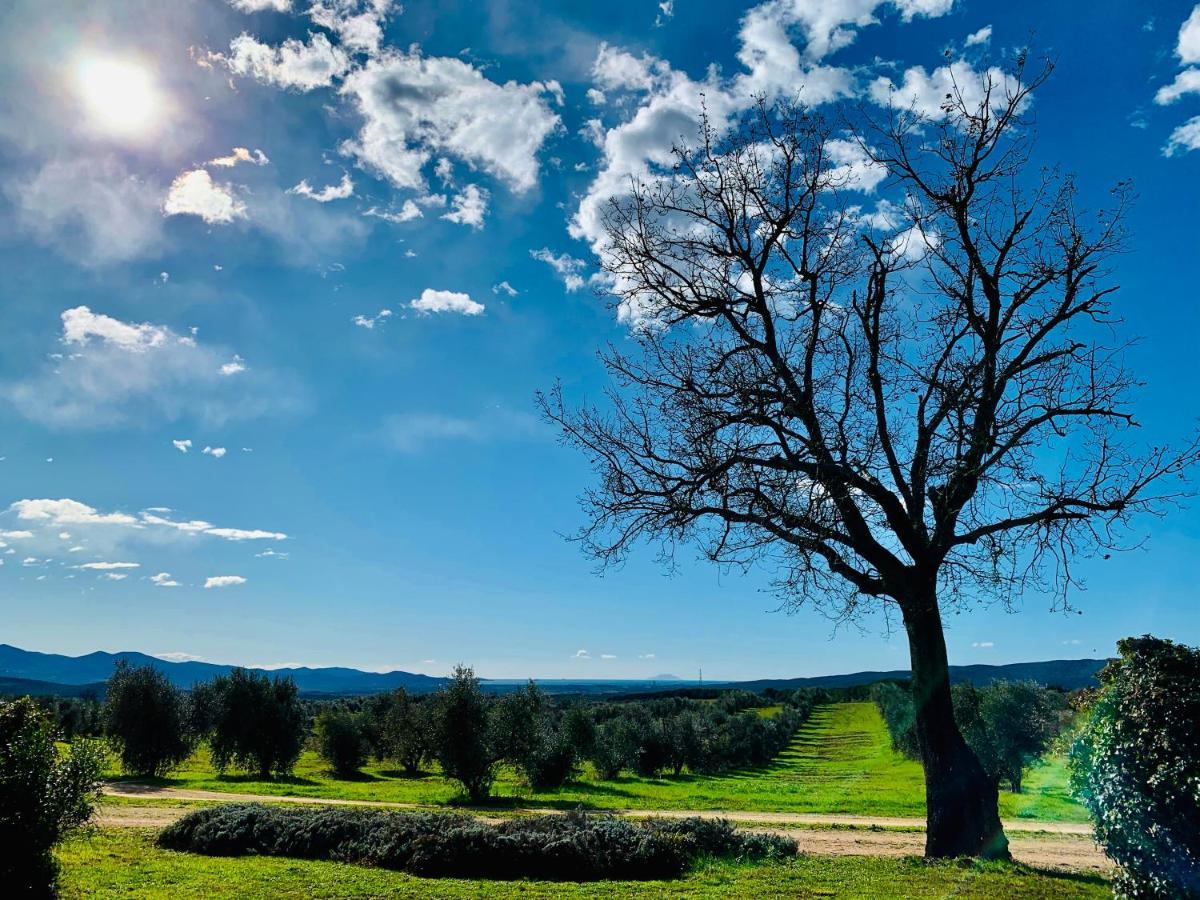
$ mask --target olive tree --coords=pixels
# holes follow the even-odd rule
[[[189,757],[195,742],[190,726],[187,700],[162,672],[149,665],[136,668],[119,659],[108,683],[102,717],[105,734],[119,754],[123,772],[146,777],[163,776]]]
[[[1025,110],[1046,72],[1027,78],[1022,58],[1013,72],[949,93],[939,113],[848,111],[857,138],[833,130],[807,109],[765,105],[734,124],[704,122],[695,145],[676,147],[673,168],[652,169],[607,205],[598,260],[623,317],[637,326],[626,344],[601,353],[614,382],[602,406],[568,406],[559,387],[540,399],[545,414],[593,463],[599,481],[583,498],[588,521],[580,538],[601,561],[617,561],[644,539],[671,553],[686,541],[720,564],[766,564],[788,604],[815,603],[842,620],[882,607],[903,622],[910,649],[916,735],[926,778],[928,856],[1007,855],[995,789],[953,720],[942,612],[988,599],[1009,602],[1028,586],[1050,591],[1067,604],[1077,555],[1117,548],[1132,516],[1170,498],[1175,488],[1157,487],[1196,460],[1197,446],[1142,448],[1129,440],[1131,376],[1123,367],[1108,265],[1124,243],[1125,189],[1118,187],[1110,208],[1085,216],[1071,180],[1033,165]],[[846,164],[846,144],[856,144],[893,199],[868,216],[854,190],[863,168]]]

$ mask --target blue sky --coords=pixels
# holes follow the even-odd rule
[[[1027,43],[1056,60],[1057,73],[1034,100],[1039,161],[1076,172],[1084,200],[1098,206],[1114,181],[1134,179],[1133,249],[1117,261],[1127,331],[1144,337],[1128,360],[1146,382],[1136,408],[1149,441],[1189,431],[1197,412],[1195,263],[1200,245],[1200,9],[1190,2],[988,3],[977,0],[769,0],[756,6],[674,0],[572,4],[269,0],[7,6],[0,14],[0,261],[5,273],[0,318],[0,641],[62,653],[128,649],[246,664],[348,665],[441,673],[460,660],[493,677],[643,677],[663,672],[739,679],[906,666],[907,646],[877,618],[838,632],[816,613],[776,614],[766,572],[722,572],[685,554],[669,576],[647,550],[602,578],[564,535],[582,524],[576,499],[590,472],[535,415],[533,394],[561,378],[570,397],[596,396],[605,384],[594,351],[630,332],[593,286],[596,206],[693,127],[701,93],[712,108],[736,113],[756,94],[800,97],[820,108],[896,95],[937,108],[948,65],[968,81]],[[1048,598],[1027,596],[1018,615],[989,607],[948,621],[952,663],[996,662],[1109,654],[1119,636],[1148,631],[1197,644],[1200,507],[1148,523],[1146,548],[1084,567],[1090,583],[1077,614],[1050,613]],[[863,204],[876,203],[880,187],[863,178]]]

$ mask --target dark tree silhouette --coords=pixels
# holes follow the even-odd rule
[[[909,637],[917,737],[927,780],[927,856],[1007,856],[995,788],[954,724],[942,610],[994,599],[1008,603],[1025,588],[1050,589],[1065,607],[1075,581],[1071,558],[1118,548],[1135,513],[1161,512],[1183,487],[1159,487],[1197,460],[1197,446],[1138,449],[1125,438],[1135,424],[1127,398],[1136,381],[1124,370],[1108,266],[1125,241],[1121,222],[1129,191],[1118,185],[1111,207],[1084,221],[1071,179],[1031,166],[1029,124],[1022,115],[1049,68],[1026,80],[1023,57],[1012,72],[948,94],[940,114],[848,112],[860,138],[837,137],[817,116],[792,106],[763,106],[728,130],[704,122],[697,146],[677,148],[674,169],[633,180],[630,195],[609,202],[601,265],[625,317],[637,322],[629,350],[610,348],[601,355],[615,382],[604,407],[567,408],[560,388],[539,398],[544,412],[593,462],[600,482],[582,498],[590,522],[580,537],[600,561],[618,561],[639,540],[657,542],[668,560],[680,542],[693,542],[719,564],[769,564],[787,604],[816,603],[841,620],[876,607],[897,611]],[[847,146],[856,146],[886,172],[895,202],[864,214],[851,188],[863,170],[846,164]]]

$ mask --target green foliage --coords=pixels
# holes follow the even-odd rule
[[[109,682],[102,714],[104,732],[118,753],[123,770],[127,773],[147,777],[163,776],[188,758],[196,742],[188,720],[187,702],[182,693],[173,686],[165,674],[151,666],[132,667],[120,659]]]
[[[358,772],[368,759],[368,747],[364,733],[361,715],[336,707],[327,707],[318,714],[315,724],[315,733],[319,756],[328,763],[335,774],[342,777],[352,776]]]
[[[99,792],[100,777],[104,767],[104,752],[97,742],[78,741],[67,756],[60,756],[54,744],[58,736],[49,717],[26,697],[12,702],[0,702],[0,879],[7,896],[46,896],[54,893],[58,869],[52,850],[68,831],[84,824],[90,817]]]
[[[271,678],[264,674],[236,668],[227,676],[219,676],[210,683],[211,697],[212,732],[210,743],[212,759],[220,772],[232,765],[263,777],[290,775],[301,753],[307,728],[307,723],[296,685],[291,678]]]
[[[1119,657],[1100,673],[1102,689],[1071,754],[1073,784],[1094,817],[1097,841],[1121,868],[1115,886],[1118,895],[1131,897],[1200,898],[1200,650],[1148,636],[1118,642]]]
[[[378,758],[392,760],[400,764],[407,774],[416,776],[423,764],[432,758],[434,745],[433,703],[412,697],[401,688],[386,697],[386,701],[374,709],[374,717],[378,724],[376,751]]]
[[[444,774],[460,783],[473,803],[487,799],[501,757],[493,747],[489,699],[484,695],[472,669],[461,665],[455,667],[450,683],[435,695],[435,754]]]
[[[519,818],[492,825],[462,815],[335,809],[286,809],[253,805],[226,805],[195,811],[162,832],[158,844],[169,849],[225,856],[250,854],[347,861],[428,876],[501,879],[532,878],[575,881],[660,879],[678,877],[698,855],[780,859],[796,854],[795,842],[777,836],[743,835],[726,822],[692,819],[640,823],[609,817],[591,817],[580,814]]]
[[[915,727],[915,710],[910,689],[891,682],[881,682],[871,686],[871,699],[878,707],[891,737],[893,749],[911,759],[918,759],[920,754]]]
[[[965,738],[988,774],[997,781],[1007,780],[1013,793],[1020,793],[1024,769],[1047,751],[1058,730],[1057,707],[1062,705],[1062,695],[1030,682],[1001,682],[978,689],[970,684],[958,684],[953,687],[953,700],[956,719]]]

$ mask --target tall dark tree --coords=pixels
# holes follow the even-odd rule
[[[290,775],[302,751],[308,722],[299,698],[298,688],[291,677],[282,678],[236,667],[229,675],[216,677],[204,691],[205,702],[210,707],[211,725],[210,747],[214,765],[222,772],[232,764],[245,771],[255,773],[263,779]]]
[[[653,171],[608,205],[600,261],[624,317],[639,325],[626,347],[601,354],[615,381],[605,408],[567,409],[559,388],[541,400],[546,414],[593,461],[600,483],[583,497],[590,521],[581,538],[601,560],[617,560],[644,538],[670,552],[682,542],[697,542],[710,559],[727,564],[767,563],[787,601],[820,603],[843,620],[882,604],[898,613],[909,639],[917,735],[926,778],[928,856],[1007,855],[994,785],[966,744],[953,719],[942,611],[988,598],[1008,602],[1028,586],[1051,590],[1066,604],[1076,555],[1115,549],[1131,517],[1169,500],[1177,488],[1157,488],[1196,460],[1197,447],[1139,449],[1124,437],[1135,423],[1127,401],[1135,380],[1123,369],[1108,265],[1123,245],[1124,187],[1090,220],[1078,209],[1073,181],[1032,165],[1026,108],[1046,71],[1026,80],[1022,58],[1013,72],[949,94],[939,114],[847,112],[866,165],[847,164],[849,140],[803,109],[765,106],[727,130],[705,123],[696,146],[677,148],[673,168]],[[892,203],[865,215],[854,182],[872,172],[886,174]]]
[[[461,665],[455,667],[449,684],[440,690],[431,701],[435,704],[435,755],[446,777],[459,781],[472,802],[481,802],[487,798],[501,758],[493,742],[494,732],[491,726],[491,705],[472,669]]]
[[[188,758],[195,742],[189,721],[188,703],[182,692],[173,685],[164,673],[151,666],[134,667],[119,659],[108,683],[102,715],[104,732],[119,754],[123,771],[142,776],[162,776]]]

